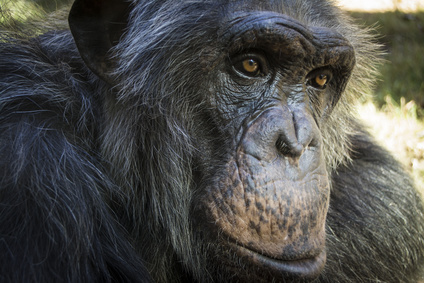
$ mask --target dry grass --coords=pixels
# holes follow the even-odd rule
[[[420,0],[354,0],[356,1],[348,0],[337,0],[335,1],[345,9],[351,11],[381,12],[385,11],[389,11],[400,10],[406,12],[411,12],[419,10],[424,8],[424,1]]]
[[[411,173],[415,180],[417,189],[424,195],[424,56],[424,0],[358,0],[354,1],[346,0],[336,0],[345,10],[356,11],[351,13],[359,22],[368,25],[377,25],[379,34],[379,42],[384,47],[386,54],[385,59],[387,63],[382,65],[380,71],[382,75],[376,89],[374,100],[365,103],[359,107],[359,114],[379,142],[395,155],[395,156]]]
[[[359,111],[360,116],[369,127],[370,131],[373,133],[377,140],[381,144],[394,154],[397,159],[410,171],[415,180],[417,189],[424,195],[424,123],[416,118],[416,104],[412,101],[407,103],[402,99],[400,105],[397,105],[387,96],[387,104],[379,111],[372,102],[368,102],[360,106]]]

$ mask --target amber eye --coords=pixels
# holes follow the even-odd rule
[[[267,72],[267,64],[266,60],[262,55],[258,54],[245,54],[236,57],[232,60],[233,62],[233,67],[235,71],[239,74],[252,78],[265,76]]]
[[[314,78],[315,82],[319,87],[324,88],[327,82],[327,75],[323,74],[319,74],[321,75],[318,75]]]
[[[242,66],[245,72],[251,74],[255,74],[258,72],[259,68],[259,64],[256,60],[249,58],[251,59],[246,59],[242,61]]]
[[[307,84],[317,89],[321,89],[322,90],[326,88],[328,84],[331,79],[331,72],[330,72],[327,70],[315,70],[317,71],[313,71],[308,77],[310,78],[307,80]]]

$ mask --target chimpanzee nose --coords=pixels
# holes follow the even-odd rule
[[[301,108],[275,107],[265,111],[250,124],[243,138],[242,143],[244,152],[261,160],[267,161],[271,161],[277,158],[281,157],[298,160],[302,155],[307,147],[318,145],[317,140],[319,140],[319,133],[314,120],[307,110]]]
[[[307,146],[316,146],[315,137],[319,135],[313,119],[304,108],[298,108],[291,111],[292,119],[287,118],[288,115],[283,115],[281,122],[280,129],[275,129],[281,134],[279,134],[275,143],[277,150],[280,154],[286,157],[294,157],[292,158],[300,157]]]
[[[280,135],[277,140],[275,144],[276,147],[278,152],[284,156],[289,157],[298,157],[302,154],[304,147],[295,140],[293,141],[289,141],[285,135]]]

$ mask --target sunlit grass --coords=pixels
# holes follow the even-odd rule
[[[381,77],[376,87],[373,100],[366,103],[359,109],[360,115],[369,125],[371,130],[379,142],[392,152],[396,157],[400,161],[409,169],[415,180],[417,188],[424,194],[424,65],[424,11],[418,11],[406,13],[399,11],[392,11],[388,12],[377,12],[373,13],[357,12],[351,13],[358,22],[368,26],[377,24],[378,40],[387,54],[383,57],[386,61],[380,68]]]
[[[0,24],[9,24],[11,19],[18,21],[26,21],[30,19],[34,13],[34,11],[38,11],[37,5],[30,1],[20,0],[0,0]]]
[[[354,0],[356,1],[348,0],[336,0],[336,4],[337,3],[344,9],[352,11],[380,12],[385,11],[389,11],[400,10],[406,12],[412,12],[416,11],[420,9],[424,9],[424,2],[421,0],[371,0],[373,1],[367,0]]]
[[[367,125],[375,137],[377,141],[393,153],[398,160],[409,170],[414,178],[417,187],[424,195],[424,123],[416,118],[416,106],[415,102],[411,101],[407,103],[403,98],[400,104],[395,103],[390,97],[386,97],[386,103],[382,109],[377,109],[373,102],[368,102],[360,106],[359,111],[360,116]]]

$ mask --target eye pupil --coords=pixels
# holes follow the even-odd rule
[[[258,71],[259,67],[259,65],[257,61],[253,59],[247,59],[242,62],[243,68],[247,73],[254,73]]]

